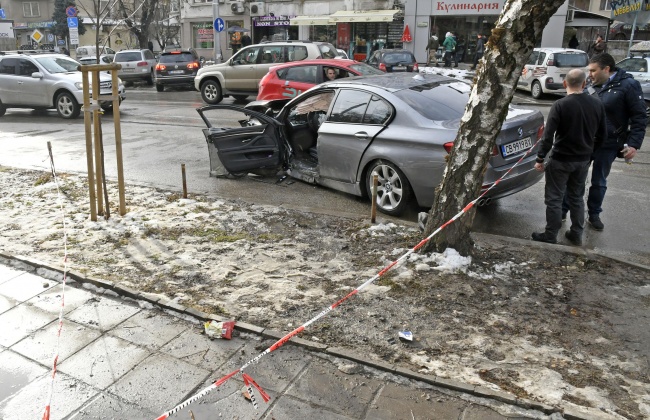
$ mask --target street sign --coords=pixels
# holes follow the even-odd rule
[[[31,36],[32,40],[33,40],[38,43],[43,39],[44,35],[37,29],[36,29],[32,32]]]
[[[57,40],[57,45],[65,45],[65,40],[61,39]]]
[[[47,33],[47,41],[51,43],[52,42],[54,41],[54,34],[49,33],[48,35]]]
[[[67,23],[69,28],[78,28],[78,18],[76,17],[68,17],[67,19]]]
[[[76,28],[69,28],[69,30],[70,44],[77,45],[79,44],[79,39],[78,28],[74,27]]]
[[[66,16],[69,17],[73,17],[77,16],[77,9],[73,6],[68,6],[66,9]]]
[[[214,22],[214,28],[216,32],[221,32],[224,30],[225,26],[224,20],[221,18],[217,18]]]
[[[6,15],[4,9],[0,8],[0,19],[5,19],[6,17]]]

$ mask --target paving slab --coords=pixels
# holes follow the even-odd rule
[[[0,356],[1,363],[0,364],[0,402],[15,394],[30,383],[39,377],[47,374],[48,369],[10,350],[2,352]]]
[[[41,419],[47,405],[49,396],[49,389],[51,382],[51,375],[47,373],[23,388],[14,395],[0,402],[0,419],[9,420]],[[57,373],[54,383],[53,398],[51,402],[51,409],[50,420],[60,420],[74,412],[95,395],[99,392],[90,386],[63,373]]]
[[[82,324],[98,328],[103,331],[107,331],[140,311],[138,307],[121,300],[102,297],[96,297],[91,302],[69,313],[66,318]]]
[[[474,405],[470,405],[465,408],[462,418],[464,420],[503,420],[504,416],[491,409],[482,406]],[[508,417],[508,420],[516,420],[518,417]],[[526,419],[523,417],[519,417],[519,419]]]
[[[108,333],[147,348],[152,351],[158,350],[162,346],[189,328],[187,322],[173,316],[167,315],[160,311],[149,310],[137,313],[112,329]]]
[[[54,282],[45,280],[43,278],[30,273],[24,273],[16,277],[15,277],[8,281],[0,284],[0,295],[13,300],[17,303],[23,302],[56,285]]]
[[[107,335],[102,335],[98,339],[86,346],[59,365],[59,370],[68,374],[102,390],[114,383],[126,373],[135,367],[138,363],[146,358],[151,353],[146,349],[135,345],[125,340]]]
[[[267,418],[276,419],[315,419],[342,420],[348,420],[359,419],[356,417],[351,417],[337,413],[325,407],[315,406],[309,402],[300,400],[290,396],[282,396],[267,412]]]
[[[159,414],[157,414],[130,403],[108,393],[103,392],[99,394],[72,416],[69,420],[115,420],[119,419],[140,420],[151,420],[157,418]]]
[[[15,269],[10,267],[3,264],[0,264],[0,285],[24,273],[24,271]]]
[[[108,389],[109,392],[148,410],[161,413],[172,408],[187,397],[197,386],[208,378],[210,371],[203,369],[161,353],[155,353],[150,357],[146,359]]]
[[[248,367],[244,372],[251,376],[267,393],[270,390],[278,392],[285,390],[288,386],[305,367],[310,361],[312,356],[302,348],[295,346],[284,346],[275,351],[264,356],[259,362]],[[222,376],[239,368],[243,365],[257,356],[272,344],[272,341],[266,340],[261,342],[257,340],[246,341],[246,345],[239,351],[220,369],[213,374],[217,377]]]
[[[288,395],[303,399],[309,403],[321,407],[328,407],[337,413],[350,416],[354,418],[363,418],[366,408],[380,387],[382,382],[362,374],[350,375],[340,372],[335,366],[322,360],[313,358],[306,372],[293,383],[285,393]]]
[[[41,310],[30,305],[19,305],[0,315],[0,324],[2,327],[2,334],[0,334],[0,345],[8,347],[19,341],[58,318],[58,316]]]
[[[231,340],[219,339],[210,340],[196,328],[186,330],[177,337],[162,347],[160,351],[174,357],[212,372],[219,368],[239,350],[246,344],[245,340],[241,338],[235,337]]]
[[[61,284],[55,283],[55,287],[52,287],[45,291],[30,299],[26,302],[44,311],[58,315],[61,308],[61,301],[62,289]],[[66,314],[81,306],[91,299],[96,298],[92,293],[75,287],[71,287],[68,285],[65,289],[65,295],[63,313]]]
[[[52,322],[45,327],[36,331],[16,344],[12,346],[12,350],[41,363],[47,366],[52,365],[55,350],[58,342],[58,363],[60,364],[70,356],[97,339],[102,334],[99,330],[64,319],[63,327],[61,331],[61,339],[59,340],[57,336],[57,331],[59,327],[59,322]]]

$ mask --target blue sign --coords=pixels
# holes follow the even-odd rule
[[[65,45],[65,40],[61,39],[57,40],[57,45]]]
[[[214,28],[216,31],[217,32],[221,32],[224,30],[225,26],[224,20],[220,18],[216,18],[214,22]]]
[[[6,15],[4,9],[0,8],[0,19],[5,19],[6,17]]]
[[[77,16],[77,10],[76,8],[72,6],[68,6],[66,9],[66,16],[69,17],[73,17]]]
[[[54,41],[54,34],[50,34],[52,33],[48,34],[47,35],[47,39],[49,43],[50,41],[50,43]]]
[[[68,17],[67,19],[67,23],[69,28],[78,28],[78,18],[76,17]]]

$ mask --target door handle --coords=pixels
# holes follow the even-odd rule
[[[20,85],[23,85],[25,83],[21,81],[18,81],[19,86]]]
[[[368,138],[369,137],[367,133],[365,132],[358,132],[354,134],[354,136],[360,139],[362,139],[364,140]]]

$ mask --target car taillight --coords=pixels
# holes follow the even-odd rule
[[[545,127],[545,125],[543,124],[538,128],[537,135],[537,139],[540,139],[543,135]]]
[[[378,69],[379,67],[379,70],[386,72],[386,67],[384,63],[380,63]]]
[[[500,155],[499,154],[499,150],[496,144],[493,148],[491,154],[492,157]]]
[[[413,66],[413,71],[415,72],[419,72],[419,67],[417,63],[416,62]]]
[[[141,61],[143,62],[138,62],[137,65],[139,67],[148,66],[148,63],[145,61]]]
[[[155,68],[158,71],[164,71],[166,70],[166,66],[162,64],[157,64]]]
[[[200,64],[196,62],[192,62],[188,64],[187,67],[189,70],[198,69],[200,66]]]
[[[454,143],[452,142],[447,142],[446,144],[445,142],[443,146],[447,153],[450,153],[453,147]]]

